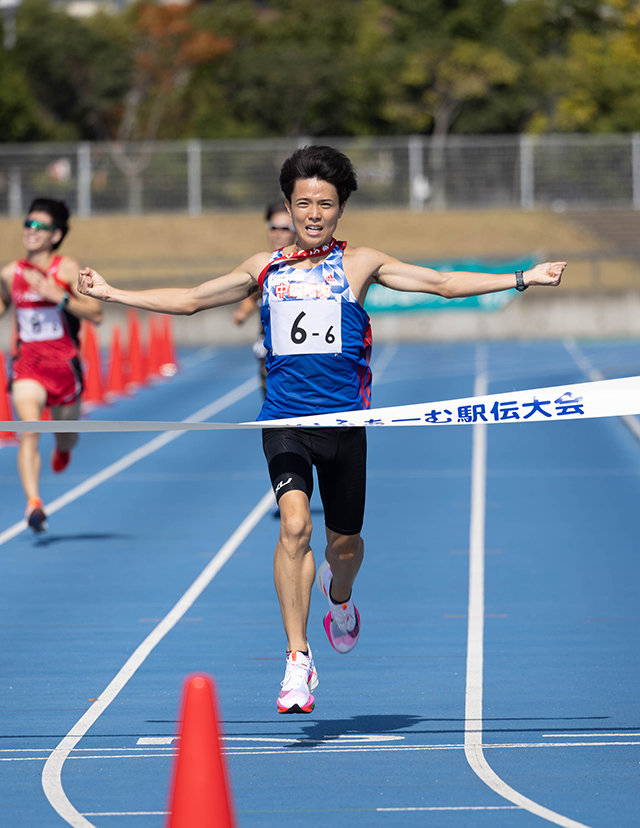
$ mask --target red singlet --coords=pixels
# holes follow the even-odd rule
[[[44,299],[28,282],[24,274],[26,268],[38,270],[47,278],[54,279],[66,292],[71,293],[70,287],[57,276],[62,257],[56,255],[48,269],[44,271],[26,260],[20,260],[17,264],[11,288],[11,298],[14,305],[18,339],[16,355],[12,361],[11,382],[24,379],[32,379],[44,386],[47,392],[47,405],[52,406],[68,405],[74,402],[82,392],[82,374],[78,351],[78,339],[79,319],[58,309],[56,304]]]

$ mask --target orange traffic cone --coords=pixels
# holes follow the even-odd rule
[[[146,361],[141,341],[139,317],[135,309],[128,312],[129,352],[128,350],[130,375],[129,380],[132,385],[144,385],[147,380],[147,374]]]
[[[10,422],[13,419],[11,406],[7,389],[8,384],[5,364],[5,356],[3,352],[0,352],[0,421]],[[15,432],[7,431],[0,431],[0,441],[15,441],[17,438]]]
[[[221,747],[215,691],[210,676],[195,674],[186,679],[182,694],[180,737],[177,757],[174,763],[173,776],[169,800],[169,813],[167,828],[234,828],[235,822],[227,773]]]
[[[127,379],[123,359],[120,335],[120,329],[117,325],[113,325],[112,332],[106,391],[108,396],[118,396],[126,393]]]
[[[166,315],[162,319],[162,330],[159,343],[162,356],[161,359],[160,371],[161,375],[167,377],[174,376],[177,372],[178,366],[174,347],[172,329],[172,321],[170,316]]]
[[[104,391],[102,379],[100,352],[94,326],[86,321],[83,325],[83,332],[81,354],[85,367],[85,385],[83,395],[83,402],[88,403],[100,404],[104,402]]]

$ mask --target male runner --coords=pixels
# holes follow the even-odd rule
[[[396,290],[426,292],[449,298],[469,296],[534,285],[559,285],[566,262],[544,263],[514,275],[459,272],[442,273],[430,268],[409,264],[368,246],[355,248],[333,237],[350,194],[358,188],[351,160],[332,147],[308,146],[294,152],[281,167],[280,183],[296,233],[296,242],[275,253],[256,253],[229,273],[194,287],[127,291],[112,287],[96,271],[86,268],[79,273],[79,291],[100,299],[154,311],[187,314],[239,301],[260,290],[267,356],[267,395],[258,419],[265,420],[324,412],[364,409],[370,406],[371,373],[369,367],[371,339],[368,317],[363,307],[368,288],[375,282]],[[286,672],[276,704],[280,713],[310,713],[314,706],[313,690],[319,681],[307,639],[307,622],[316,565],[310,548],[312,471],[315,465],[324,511],[327,543],[324,562],[317,572],[317,581],[330,606],[323,624],[332,646],[341,654],[350,651],[359,640],[360,620],[352,598],[352,586],[363,559],[362,527],[365,495],[366,438],[364,428],[267,429],[263,430],[263,445],[280,512],[280,534],[274,556],[274,579],[287,640]]]
[[[13,404],[20,420],[40,420],[45,406],[50,406],[53,420],[77,420],[80,409],[82,385],[82,374],[78,351],[78,331],[81,318],[98,324],[103,316],[99,302],[78,294],[76,289],[78,262],[56,252],[69,230],[69,212],[64,202],[47,198],[36,198],[31,205],[23,225],[22,239],[26,254],[24,258],[7,264],[0,272],[0,316],[13,304],[15,309],[17,337],[17,349],[11,365],[10,382]],[[39,479],[41,464],[38,433],[25,433],[21,436],[17,460],[19,474],[27,500],[25,516],[31,529],[37,533],[46,529],[46,518],[39,490]],[[55,447],[51,460],[52,470],[57,473],[64,470],[70,461],[70,453],[78,438],[77,434],[55,434]]]

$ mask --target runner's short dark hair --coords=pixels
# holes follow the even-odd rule
[[[350,159],[341,152],[330,146],[309,145],[295,151],[282,165],[280,176],[280,186],[287,200],[290,201],[295,182],[299,179],[316,178],[326,181],[333,185],[337,190],[340,204],[344,204],[352,192],[356,191],[358,186],[356,174]]]
[[[28,210],[28,214],[35,211],[42,212],[49,214],[55,227],[61,231],[62,235],[59,241],[53,245],[53,249],[57,249],[61,244],[69,230],[69,223],[70,213],[69,209],[64,201],[43,197],[38,197],[33,200]]]

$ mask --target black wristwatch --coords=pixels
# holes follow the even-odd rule
[[[527,289],[528,285],[524,284],[523,271],[521,270],[515,270],[516,282],[516,288],[520,293]]]

